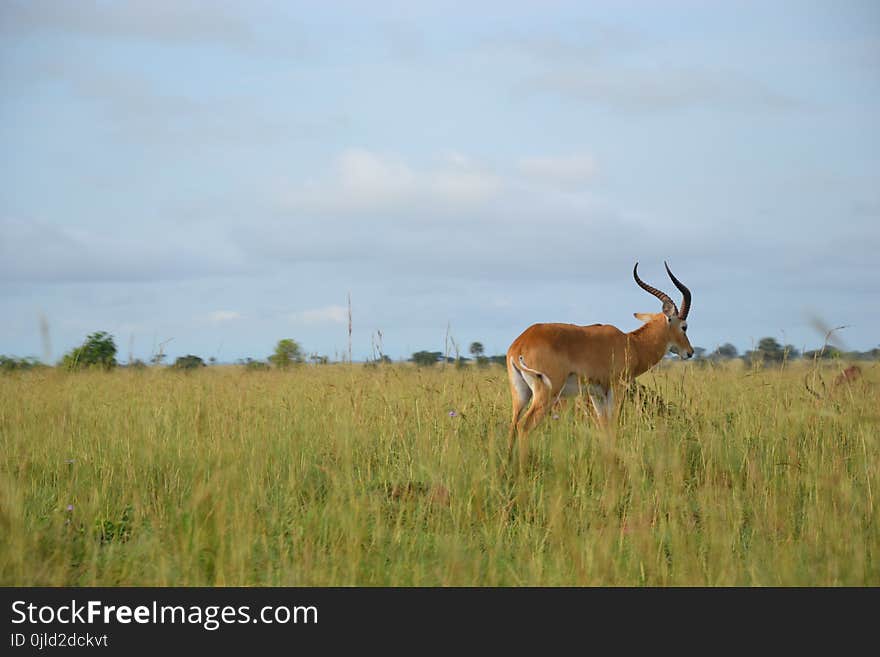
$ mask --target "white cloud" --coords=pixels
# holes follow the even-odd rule
[[[596,170],[594,159],[583,152],[554,157],[538,154],[501,163],[491,172],[465,154],[448,151],[434,158],[432,167],[416,167],[400,157],[349,148],[335,160],[335,174],[309,186],[300,185],[289,199],[287,211],[237,230],[231,239],[254,258],[312,266],[317,263],[334,267],[357,266],[359,276],[367,277],[379,270],[418,279],[427,276],[488,279],[558,278],[572,271],[579,276],[586,258],[594,268],[612,254],[606,246],[620,233],[646,235],[583,185]],[[298,312],[292,319],[301,323],[308,317]],[[641,236],[630,240],[631,244],[644,238],[646,248],[653,243]],[[540,226],[540,238],[536,239],[536,226]]]
[[[311,309],[291,314],[290,319],[296,323],[309,325],[314,324],[334,323],[341,324],[347,322],[347,310],[344,306],[334,305],[330,305],[321,308]]]
[[[397,155],[382,154],[363,149],[347,149],[336,159],[334,174],[325,180],[306,182],[284,193],[284,205],[291,209],[325,213],[340,212],[362,212],[414,208],[434,210],[440,207],[452,206],[458,208],[483,204],[498,195],[503,185],[501,178],[458,153],[448,154],[432,167],[416,168]]]
[[[243,318],[242,314],[235,311],[220,310],[210,313],[209,317],[212,322],[222,322],[238,320]]]

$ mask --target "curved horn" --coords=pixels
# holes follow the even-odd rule
[[[664,310],[667,308],[667,304],[675,310],[676,315],[678,314],[678,310],[675,304],[670,297],[659,290],[643,282],[639,277],[637,273],[638,262],[636,262],[633,271],[633,275],[636,283],[643,289],[663,302]]]
[[[672,273],[665,261],[664,263],[667,273],[674,284],[682,294],[683,298],[680,312],[679,313],[679,317],[682,321],[686,320],[688,314],[691,306],[691,293],[688,288],[679,281]]]

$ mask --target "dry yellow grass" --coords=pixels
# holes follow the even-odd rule
[[[572,405],[532,433],[530,458],[522,475],[505,465],[509,397],[503,369],[328,366],[262,373],[226,366],[189,373],[167,370],[67,373],[46,369],[0,377],[0,584],[18,585],[880,585],[880,417],[878,365],[866,364],[863,379],[831,398],[816,400],[802,385],[808,365],[752,371],[733,363],[719,368],[674,364],[639,379],[668,404],[626,402],[615,437],[603,436]]]

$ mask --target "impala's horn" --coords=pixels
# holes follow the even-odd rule
[[[647,284],[639,278],[637,272],[638,262],[636,262],[633,271],[633,275],[636,283],[647,292],[660,300],[663,304],[664,313],[671,314],[667,311],[672,310],[677,315],[679,314],[676,306],[670,297],[659,290]],[[688,291],[686,299],[689,300],[690,293]]]
[[[682,321],[686,320],[688,314],[691,307],[691,293],[688,288],[679,281],[672,273],[665,261],[664,262],[667,273],[674,284],[683,296],[679,317]]]

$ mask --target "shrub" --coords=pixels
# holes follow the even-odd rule
[[[113,337],[106,332],[100,331],[88,336],[82,345],[73,349],[63,357],[61,364],[65,369],[72,370],[94,367],[100,367],[107,370],[113,369],[118,365],[115,357],[117,349]]]
[[[179,369],[195,369],[207,366],[201,357],[189,354],[189,355],[178,357],[172,367]]]

